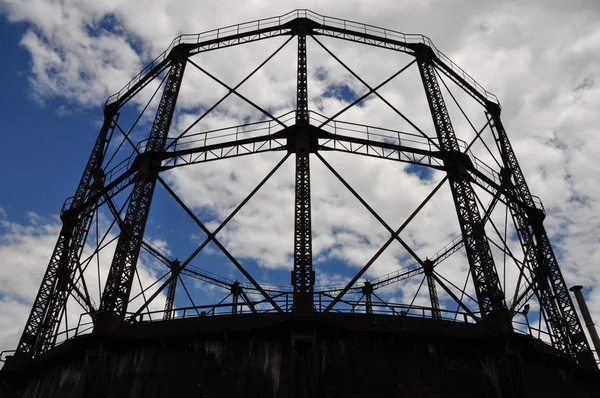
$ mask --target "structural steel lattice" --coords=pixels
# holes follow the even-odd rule
[[[539,303],[537,329],[527,325],[526,333],[536,334],[566,356],[584,365],[594,360],[542,222],[546,215],[540,201],[531,194],[501,120],[498,100],[452,62],[423,35],[411,35],[298,10],[285,15],[198,34],[178,36],[165,51],[104,105],[104,122],[74,197],[68,199],[61,212],[62,229],[14,357],[31,362],[60,342],[81,333],[115,333],[139,320],[171,320],[177,317],[266,312],[290,313],[299,317],[313,317],[330,312],[386,313],[392,316],[417,316],[479,324],[491,333],[524,332],[515,325],[517,315],[527,315],[531,299]],[[312,257],[310,159],[322,162],[390,233],[390,238],[362,269],[343,286],[317,286]],[[295,157],[295,186],[293,264],[290,287],[259,284],[217,238],[219,232],[289,157]],[[213,232],[209,230],[161,177],[161,172],[188,165],[267,151],[281,151],[283,159]],[[445,177],[398,229],[392,229],[320,154],[325,151],[336,151],[398,161],[445,172]],[[171,127],[186,68],[195,68],[228,90],[227,96],[236,95],[264,114],[265,119],[230,128],[229,140],[210,141],[212,131],[203,132],[205,139],[194,141],[184,132],[176,136]],[[297,109],[276,117],[238,92],[239,87],[295,37],[297,41]],[[307,45],[309,38],[368,88],[368,92],[331,117],[309,109],[309,81]],[[186,260],[173,259],[144,236],[156,185],[163,186],[207,237]],[[450,188],[461,234],[430,258],[421,259],[401,236],[404,229],[434,195],[446,183]],[[235,87],[229,87],[193,60],[197,54],[278,36],[288,37],[281,47]],[[371,87],[318,39],[327,36],[408,54],[415,59],[377,87]],[[409,67],[418,68],[434,128],[428,135],[377,91]],[[119,231],[111,266],[98,304],[93,298],[83,273],[95,255],[107,246],[106,235],[94,243],[88,238],[99,216],[99,208],[108,209]],[[162,76],[164,85],[150,134],[137,144],[118,122],[121,109],[145,87]],[[457,138],[442,90],[448,80],[477,102],[487,121],[468,145]],[[408,133],[342,121],[340,115],[370,95],[378,97],[421,134]],[[420,274],[427,285],[432,306],[426,307],[388,302],[378,295],[378,289]],[[228,296],[217,304],[177,308],[174,301],[179,287],[191,298],[181,277],[189,277],[227,289]],[[229,280],[192,265],[193,258],[212,241],[247,279],[242,282]],[[142,289],[143,302],[128,312],[129,303],[141,296],[131,297],[139,255],[142,249],[165,265],[165,275],[150,287]],[[364,274],[394,240],[399,242],[416,264],[378,278],[364,281]],[[438,273],[438,265],[458,251],[465,250],[470,272],[462,290]],[[507,206],[522,253],[513,253],[490,216],[498,204]],[[519,275],[514,291],[508,291],[499,274],[492,244],[516,262]],[[487,130],[497,146],[497,169],[472,154],[471,147]],[[306,333],[293,338],[298,369],[310,369],[312,340]],[[66,303],[72,296],[89,320],[74,327],[62,326],[68,317]],[[133,150],[118,166],[108,155],[112,144]],[[148,306],[160,293],[166,293],[166,308],[159,313],[149,311]],[[113,199],[128,188],[131,193],[120,209]],[[479,198],[475,186],[494,197],[486,207]],[[299,388],[312,389],[309,376],[298,377]],[[500,236],[501,246],[488,236],[492,227]],[[440,302],[439,289],[456,310]],[[86,245],[92,246],[92,256],[84,258],[82,254]],[[466,287],[470,277],[475,297],[469,297]],[[224,98],[200,117],[208,115]]]

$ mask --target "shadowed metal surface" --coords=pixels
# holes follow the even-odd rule
[[[290,371],[293,361],[292,340],[299,330],[313,329],[317,397],[355,397],[378,396],[401,397],[546,397],[550,396],[593,397],[597,392],[596,374],[579,369],[566,358],[560,359],[551,348],[527,336],[508,335],[491,337],[478,325],[399,317],[359,315],[350,322],[342,315],[321,316],[303,320],[290,316],[271,314],[261,314],[143,323],[133,326],[125,336],[90,335],[74,339],[50,352],[22,381],[19,397],[135,397],[158,396],[203,397],[276,397],[295,396],[291,390],[294,382]],[[242,323],[247,320],[246,328],[238,329]]]

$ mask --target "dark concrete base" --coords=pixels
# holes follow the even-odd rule
[[[362,315],[331,315],[299,320],[282,314],[209,317],[132,325],[118,335],[91,335],[79,337],[59,346],[21,369],[3,370],[0,375],[4,390],[2,397],[245,397],[386,397],[561,397],[578,398],[599,396],[599,371],[586,371],[547,346],[527,336],[511,334],[490,337],[477,325],[401,317]]]

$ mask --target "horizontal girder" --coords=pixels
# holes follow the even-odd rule
[[[271,121],[239,126],[202,133],[203,138],[187,137],[189,141],[173,142],[168,144],[169,150],[164,152],[148,151],[135,157],[131,156],[104,174],[104,187],[79,206],[71,207],[72,197],[66,200],[62,213],[69,212],[79,213],[85,209],[92,210],[104,204],[107,198],[112,198],[133,183],[137,170],[146,158],[162,162],[159,171],[164,171],[179,167],[222,159],[273,151],[292,151],[297,131],[296,125],[277,129],[273,127],[275,123]],[[445,160],[447,155],[433,147],[429,142],[421,137],[421,142],[415,140],[418,136],[408,133],[345,122],[334,122],[322,128],[309,126],[316,141],[316,151],[335,151],[391,160],[428,167],[438,170],[446,170]],[[492,194],[502,193],[521,206],[526,206],[501,186],[499,173],[469,153],[470,165],[469,174],[473,182]],[[221,133],[225,130],[234,130],[229,134],[220,134],[213,139],[210,134]],[[241,130],[248,126],[253,127],[252,134]],[[270,125],[264,128],[255,126],[261,123]],[[145,145],[139,145],[138,149],[144,149]]]

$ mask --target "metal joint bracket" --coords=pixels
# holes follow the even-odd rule
[[[526,213],[528,218],[528,222],[532,227],[534,231],[534,232],[542,226],[546,216],[543,210],[535,207],[529,207],[526,209]]]
[[[429,276],[433,274],[434,262],[431,260],[427,259],[423,261],[422,266],[426,275]]]
[[[235,295],[239,295],[242,293],[242,289],[239,282],[237,281],[232,284],[230,289],[231,293]]]
[[[515,187],[515,186],[511,179],[513,173],[512,170],[506,167],[502,167],[500,171],[500,187],[504,189],[511,189]]]
[[[178,260],[176,259],[170,262],[169,263],[170,267],[172,271],[173,272],[177,272],[179,271],[181,267],[181,262]]]
[[[296,18],[285,24],[283,26],[284,29],[290,29],[290,34],[297,35],[303,28],[303,32],[307,35],[312,35],[315,28],[320,28],[322,25],[317,22],[312,20],[308,18]]]
[[[190,50],[194,48],[195,47],[191,44],[181,43],[179,44],[174,46],[169,53],[168,57],[171,61],[175,61],[185,59],[187,59],[189,55]]]
[[[488,100],[487,99],[485,106],[488,113],[494,118],[498,118],[500,117],[501,109],[500,105],[497,103],[492,102]]]
[[[411,48],[414,50],[415,56],[418,60],[429,62],[437,60],[437,57],[431,47],[430,47],[424,43],[414,43],[416,44],[411,44]]]
[[[373,293],[374,289],[372,284],[370,282],[366,281],[365,283],[364,281],[364,285],[362,288],[362,293],[366,295],[374,294]]]
[[[119,104],[118,102],[116,102],[105,105],[103,112],[106,119],[112,119],[114,115],[118,114]]]
[[[538,291],[543,290],[545,290],[549,288],[549,286],[547,278],[549,273],[547,268],[546,266],[544,270],[544,265],[541,265],[534,268],[534,273],[536,281],[536,287]]]
[[[474,168],[473,164],[468,154],[458,151],[448,151],[440,153],[444,163],[445,168],[448,174],[449,179],[455,181],[469,180],[470,178],[468,171]]]
[[[60,216],[61,221],[63,222],[63,226],[67,227],[72,229],[77,223],[79,216],[81,212],[81,209],[77,208],[72,208],[63,211]]]
[[[317,127],[309,125],[294,125],[287,133],[287,148],[289,153],[299,153],[297,152],[306,153],[306,152],[315,153],[318,151],[318,140],[320,131]]]
[[[158,175],[162,161],[161,157],[159,152],[150,151],[139,154],[134,160],[131,167],[133,169],[138,169],[137,178],[141,180],[148,180],[154,178]]]

